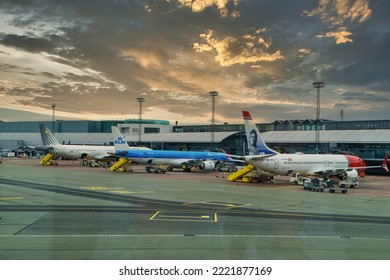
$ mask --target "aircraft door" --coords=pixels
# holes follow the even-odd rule
[[[274,159],[274,168],[275,170],[279,168],[279,161],[276,157],[276,159]]]

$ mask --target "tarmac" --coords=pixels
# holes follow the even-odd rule
[[[157,260],[222,260],[226,259],[249,260],[255,259],[282,260],[390,260],[390,176],[369,176],[361,179],[359,188],[348,190],[348,194],[304,191],[302,186],[290,185],[288,177],[277,176],[273,183],[246,183],[228,182],[226,172],[188,172],[176,171],[159,174],[146,173],[143,166],[133,165],[133,172],[112,172],[108,169],[85,167],[77,161],[60,161],[58,166],[41,166],[38,159],[3,159],[0,169],[0,259],[5,260]]]

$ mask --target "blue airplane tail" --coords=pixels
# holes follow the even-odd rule
[[[116,151],[119,150],[129,150],[130,148],[127,142],[126,142],[124,138],[117,127],[115,126],[111,126],[113,137],[114,146]]]
[[[249,153],[251,155],[270,155],[277,154],[279,153],[271,149],[267,146],[262,138],[260,133],[255,123],[254,123],[250,114],[248,111],[243,111],[242,110],[245,127],[245,131],[248,145]]]

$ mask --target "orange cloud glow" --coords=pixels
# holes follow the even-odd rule
[[[201,12],[208,7],[215,6],[219,11],[221,17],[225,17],[229,16],[229,12],[227,8],[227,5],[230,0],[194,0],[190,1],[186,0],[178,0],[179,4],[185,7],[189,7],[194,13],[198,13]],[[231,13],[232,18],[233,17],[237,17],[239,16],[239,12],[235,10]],[[233,1],[234,7],[236,7],[239,1],[240,0],[235,0]]]
[[[339,27],[337,31],[328,32],[324,35],[319,35],[316,37],[322,38],[326,37],[331,39],[332,37],[336,39],[336,44],[340,44],[354,41],[348,36],[352,36],[352,32],[348,31],[345,25],[348,22],[355,22],[362,23],[366,21],[372,15],[372,11],[368,4],[369,4],[369,0],[319,0],[319,6],[315,9],[311,11],[303,11],[308,16],[318,16],[324,21],[329,22],[331,25]]]
[[[264,62],[269,62],[284,59],[284,57],[279,50],[272,53],[267,52],[272,43],[271,40],[266,40],[260,36],[266,30],[262,29],[258,29],[254,35],[250,34],[246,34],[238,38],[230,36],[221,39],[217,38],[212,30],[209,30],[205,33],[199,36],[207,42],[204,44],[198,43],[194,43],[193,47],[198,52],[216,52],[215,59],[221,66],[227,67],[236,64],[240,64]]]
[[[341,44],[349,42],[353,42],[354,41],[350,38],[347,38],[352,35],[352,33],[342,28],[336,31],[327,32],[326,34],[322,35],[318,35],[315,37],[322,38],[336,38],[336,44]]]

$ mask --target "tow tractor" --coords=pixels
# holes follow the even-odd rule
[[[290,178],[290,183],[293,183],[297,185],[304,185],[304,182],[308,179],[310,178],[306,177],[305,177],[299,173],[293,173]]]
[[[156,173],[156,174],[158,173],[165,174],[167,170],[167,169],[159,167],[153,166],[146,166],[145,169],[148,173]]]

